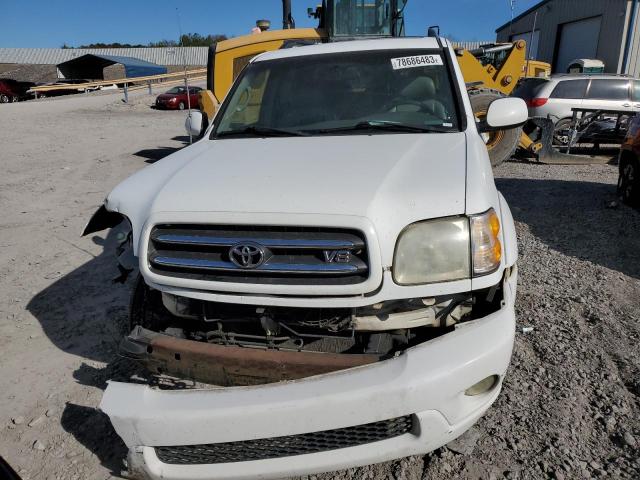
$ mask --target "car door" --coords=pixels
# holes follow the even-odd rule
[[[627,78],[613,78],[609,79],[592,79],[581,107],[588,108],[629,112],[633,111],[630,95],[630,80]]]
[[[562,119],[569,118],[573,116],[572,108],[578,108],[582,106],[583,101],[589,83],[589,79],[584,78],[582,79],[569,79],[559,81],[550,93],[548,101],[540,107],[536,109],[536,116],[549,116],[555,122]]]
[[[199,93],[200,89],[196,87],[189,87],[190,95],[190,104],[191,108],[197,108],[198,106]]]

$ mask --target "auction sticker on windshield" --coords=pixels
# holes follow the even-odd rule
[[[391,63],[394,70],[435,65],[443,65],[442,59],[440,55],[416,55],[418,56],[413,56],[394,58],[391,59]]]

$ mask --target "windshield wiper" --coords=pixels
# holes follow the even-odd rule
[[[280,129],[253,125],[242,129],[236,130],[224,131],[216,134],[215,138],[235,136],[246,136],[269,137],[301,136],[308,136],[309,134],[304,132],[292,130]]]
[[[372,130],[376,130],[394,132],[419,133],[446,132],[450,132],[452,131],[451,127],[445,127],[440,125],[420,126],[409,125],[395,122],[379,121],[364,121],[349,126],[325,129],[311,130],[306,130],[304,131],[323,134],[326,133],[336,133],[353,131]]]

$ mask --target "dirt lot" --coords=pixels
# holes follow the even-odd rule
[[[0,157],[3,173],[0,177],[0,351],[0,453],[27,479],[106,479],[120,476],[125,449],[104,415],[96,410],[107,379],[128,372],[128,366],[116,358],[116,347],[125,328],[130,285],[111,284],[117,273],[108,234],[80,239],[79,231],[110,189],[129,174],[185,145],[182,113],[150,110],[151,97],[140,95],[126,106],[114,95],[3,105],[0,109]],[[571,478],[640,478],[640,347],[640,213],[614,203],[615,166],[554,167],[511,162],[498,169],[498,184],[511,206],[517,223],[521,254],[516,345],[511,370],[498,402],[471,432],[458,441],[427,456],[314,477],[318,479]],[[534,327],[526,334],[522,327]]]

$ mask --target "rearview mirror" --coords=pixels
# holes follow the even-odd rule
[[[528,117],[528,112],[526,104],[521,98],[508,97],[510,98],[502,98],[494,100],[489,106],[485,120],[478,123],[478,129],[480,133],[498,129],[507,129],[519,127],[527,121]]]
[[[188,134],[192,136],[199,136],[202,130],[203,118],[201,111],[191,111],[187,117],[185,123],[185,128]]]

